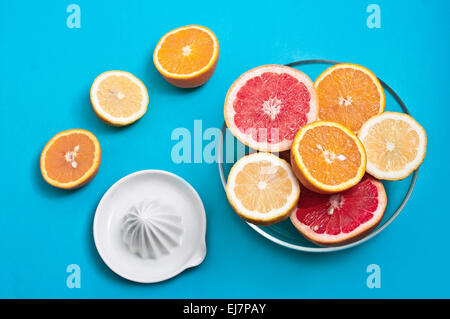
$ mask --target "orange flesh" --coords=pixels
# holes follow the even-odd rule
[[[358,131],[365,122],[371,117],[378,114],[382,111],[380,104],[381,97],[377,86],[369,75],[360,70],[349,68],[340,68],[335,70],[322,79],[317,86],[317,92],[319,104],[319,119],[325,121],[330,121],[339,123],[347,127],[353,131]]]
[[[157,54],[158,61],[165,71],[175,74],[190,74],[200,70],[208,65],[212,58],[214,53],[214,42],[209,34],[201,30],[194,28],[181,30],[166,37]]]
[[[100,106],[105,112],[117,118],[120,117],[127,117],[131,116],[137,112],[142,108],[142,102],[144,98],[141,91],[140,87],[125,76],[108,76],[99,85],[97,95]]]
[[[357,176],[361,163],[361,155],[358,146],[351,137],[339,128],[328,126],[317,126],[305,132],[305,133],[298,146],[299,152],[305,166],[310,174],[318,181],[326,185],[334,186],[347,181]]]
[[[264,213],[270,212],[271,210],[283,207],[286,203],[288,197],[292,191],[292,184],[287,173],[283,168],[274,165],[267,161],[263,161],[256,163],[250,163],[246,164],[236,177],[236,185],[234,189],[237,198],[239,198],[245,208],[249,210]],[[258,185],[265,186],[261,190]]]
[[[64,135],[58,138],[53,143],[46,152],[44,166],[49,178],[60,183],[66,183],[78,180],[92,167],[94,162],[95,146],[92,140],[86,135],[78,133],[76,133],[69,135]],[[72,164],[74,162],[77,164]]]
[[[416,158],[420,141],[417,132],[411,129],[409,124],[406,122],[392,119],[388,119],[374,125],[370,129],[365,140],[365,146],[367,151],[368,161],[372,163],[376,163],[377,168],[383,171],[399,171]]]

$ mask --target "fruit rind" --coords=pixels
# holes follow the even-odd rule
[[[180,88],[192,88],[200,86],[207,82],[212,76],[218,63],[219,53],[219,44],[216,36],[209,28],[198,25],[188,25],[186,26],[180,27],[170,31],[163,36],[158,42],[155,48],[153,56],[153,61],[156,68],[166,81]],[[188,29],[193,28],[201,30],[207,33],[213,41],[214,45],[213,56],[207,65],[198,71],[188,74],[177,74],[166,71],[158,61],[157,54],[164,40],[170,35],[182,30]]]
[[[58,188],[65,189],[74,189],[79,188],[85,185],[91,181],[95,176],[98,172],[101,161],[101,149],[100,144],[97,138],[90,132],[86,130],[82,129],[71,129],[69,130],[63,131],[57,134],[48,141],[44,147],[40,157],[40,167],[41,173],[45,181],[51,185]],[[45,168],[45,164],[46,154],[48,150],[59,137],[66,135],[70,135],[75,133],[79,133],[87,135],[93,142],[95,147],[94,162],[91,168],[80,178],[76,181],[66,183],[62,183],[54,180],[49,177]]]
[[[142,81],[132,74],[128,72],[124,71],[116,70],[110,70],[102,73],[96,77],[91,87],[90,92],[90,98],[92,107],[97,116],[104,122],[109,125],[118,127],[128,125],[133,123],[142,117],[146,113],[148,106],[149,100],[148,91],[146,87]],[[98,87],[102,80],[109,76],[124,76],[136,84],[140,87],[142,93],[144,93],[141,109],[137,112],[130,116],[125,118],[117,118],[112,116],[103,110],[97,97],[97,93]]]
[[[365,172],[367,159],[364,147],[356,135],[343,125],[334,122],[322,121],[318,121],[309,124],[301,128],[295,136],[291,151],[291,165],[296,176],[305,187],[315,192],[325,194],[331,194],[345,190],[357,184],[363,177]],[[352,138],[352,139],[357,145],[361,155],[361,164],[355,177],[343,183],[336,185],[327,185],[317,180],[310,174],[301,157],[299,151],[299,144],[306,132],[318,126],[332,126],[340,129]]]
[[[347,236],[343,233],[339,235],[317,234],[308,226],[299,221],[296,216],[297,209],[295,208],[291,211],[290,219],[297,230],[308,240],[320,246],[328,247],[333,246],[339,246],[355,242],[367,236],[378,226],[382,219],[387,205],[387,198],[384,186],[381,182],[372,177],[368,176],[367,179],[377,187],[379,204],[376,211],[373,213],[374,217],[365,223],[361,224],[351,232],[354,235]]]
[[[426,154],[427,142],[427,137],[424,129],[416,120],[406,113],[392,112],[386,112],[376,115],[372,117],[362,126],[358,136],[362,143],[364,144],[364,140],[369,132],[370,129],[374,124],[379,123],[386,119],[402,120],[408,123],[416,129],[414,130],[418,133],[419,139],[419,143],[422,147],[423,151],[418,153],[421,155],[417,156],[414,161],[410,162],[403,170],[395,172],[387,172],[379,170],[376,166],[368,160],[367,162],[366,171],[371,175],[379,179],[392,181],[401,180],[407,177],[422,164]]]
[[[272,144],[265,142],[257,142],[250,138],[245,134],[241,132],[234,122],[234,116],[236,113],[233,106],[235,98],[241,87],[250,79],[266,72],[281,73],[287,73],[302,82],[306,87],[311,96],[309,104],[310,108],[309,112],[306,115],[308,124],[316,120],[318,112],[318,105],[316,93],[311,79],[303,72],[287,66],[272,64],[268,64],[257,67],[247,71],[240,76],[233,83],[227,92],[224,105],[224,118],[228,128],[241,143],[261,152],[279,152],[289,150],[292,144],[292,141],[284,140],[276,144]]]
[[[296,206],[300,193],[300,187],[295,177],[292,172],[290,165],[284,160],[270,153],[259,152],[247,155],[242,158],[234,164],[229,173],[227,181],[226,190],[227,197],[230,204],[238,215],[246,221],[256,225],[270,225],[279,222],[288,218],[292,210]],[[274,212],[262,214],[258,212],[254,213],[250,212],[241,205],[239,199],[233,196],[234,192],[235,181],[234,176],[237,175],[242,167],[249,163],[263,161],[261,160],[266,160],[274,164],[275,162],[284,169],[285,169],[292,183],[293,190],[288,199],[286,205]]]

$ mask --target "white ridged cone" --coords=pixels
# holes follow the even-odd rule
[[[131,207],[129,211],[124,217],[122,223],[122,239],[128,247],[130,251],[146,259],[150,258],[154,259],[167,254],[176,247],[180,245],[181,239],[183,232],[182,220],[181,216],[177,215],[170,206],[164,205],[157,200],[145,200],[140,203]]]

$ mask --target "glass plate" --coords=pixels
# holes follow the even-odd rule
[[[314,252],[330,252],[342,250],[356,246],[367,241],[375,236],[385,229],[398,215],[402,210],[407,202],[412,192],[418,176],[418,169],[406,179],[399,181],[382,181],[385,187],[388,200],[386,210],[382,220],[376,229],[368,235],[361,239],[352,243],[339,246],[329,247],[321,247],[309,241],[298,232],[289,219],[279,223],[269,226],[257,226],[250,223],[247,223],[251,228],[266,238],[282,246],[301,251]],[[222,138],[220,142],[219,152],[218,156],[219,160],[219,171],[224,190],[226,185],[226,179],[231,168],[236,161],[245,154],[252,150],[242,144],[229,133],[226,135],[226,124],[224,123],[222,129]],[[328,60],[304,60],[290,63],[286,65],[304,71],[311,79],[315,79],[327,68],[340,62]],[[386,97],[386,111],[391,111],[409,113],[405,105],[398,95],[386,83],[379,79],[384,89]],[[233,141],[226,141],[232,137]],[[232,143],[233,147],[228,147]],[[223,145],[228,145],[225,149]],[[230,151],[227,155],[227,149]]]

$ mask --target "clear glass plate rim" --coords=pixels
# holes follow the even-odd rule
[[[248,225],[261,235],[275,243],[288,248],[300,251],[309,252],[331,252],[343,250],[356,246],[365,242],[374,237],[386,228],[399,214],[403,209],[410,197],[414,188],[418,175],[419,169],[415,170],[408,190],[401,204],[390,218],[368,235],[355,242],[341,246],[327,247],[311,247],[293,244],[286,242],[275,237],[268,233],[258,226],[247,222]],[[218,162],[220,178],[225,191],[226,188],[226,180],[223,167],[223,161],[221,160],[223,156],[223,136],[225,136],[226,130],[226,124],[224,121],[222,128],[222,138],[220,139],[218,156],[219,160]],[[285,65],[292,67],[310,64],[328,64],[332,65],[342,63],[337,61],[322,59],[309,59],[307,60],[302,60],[289,63]],[[388,91],[394,98],[401,108],[404,113],[410,114],[405,104],[392,88],[379,78],[378,78],[384,89]]]

